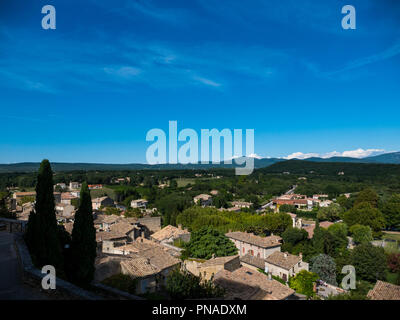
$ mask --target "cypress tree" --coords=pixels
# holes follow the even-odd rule
[[[74,224],[72,232],[71,248],[69,266],[69,277],[72,282],[82,286],[88,286],[94,278],[95,267],[94,266],[96,255],[96,232],[93,221],[91,196],[86,182],[82,184],[80,195],[80,204],[75,216]]]
[[[63,260],[62,251],[58,237],[58,230],[55,209],[55,203],[53,191],[53,175],[49,160],[43,160],[41,163],[38,174],[38,178],[36,188],[36,196],[35,211],[30,214],[26,239],[35,263],[40,268],[45,265],[53,265],[58,271],[62,271],[63,265]]]

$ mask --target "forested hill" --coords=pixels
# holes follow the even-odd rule
[[[383,177],[394,176],[400,177],[400,165],[396,164],[386,164],[364,163],[338,162],[317,162],[301,160],[290,160],[277,163],[265,168],[259,169],[259,172],[272,173],[282,173],[287,172],[291,174],[296,174],[305,175],[309,174],[333,176],[341,176],[338,174],[342,172],[344,173],[343,177],[350,176],[366,177],[369,176],[379,176]]]
[[[318,168],[323,168],[337,174],[336,170],[345,171],[339,168],[348,168],[353,172],[359,172],[365,170],[365,168],[384,170],[389,167],[380,167],[381,164],[400,164],[400,152],[394,153],[389,153],[377,156],[360,159],[344,157],[319,158],[315,157],[304,160],[292,159],[294,160],[287,160],[280,158],[270,158],[254,159],[254,166],[256,169],[263,168],[269,168],[275,172],[281,171],[281,165],[291,167],[283,171],[291,171],[290,168],[293,167],[292,171],[297,169],[294,163],[298,163],[298,171],[306,174],[309,167]],[[130,164],[113,164],[91,163],[66,163],[52,162],[52,169],[57,172],[78,171],[111,171],[148,170],[193,170],[234,168],[237,166],[234,162],[231,164],[220,163],[215,164],[211,163],[207,164],[190,164],[186,165],[178,164],[164,164],[154,165],[134,163]],[[39,162],[24,162],[26,163],[4,164],[0,164],[0,173],[11,173],[36,172],[39,167]],[[371,166],[365,166],[368,162]],[[336,162],[337,166],[331,164]],[[300,165],[303,163],[308,163],[305,165]],[[397,168],[396,166],[391,168]]]

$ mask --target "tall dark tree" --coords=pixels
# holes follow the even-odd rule
[[[383,248],[375,247],[369,243],[364,243],[355,247],[352,252],[351,257],[351,264],[355,267],[356,271],[357,279],[365,280],[371,282],[376,282],[376,280],[386,280],[386,257]]]
[[[86,286],[90,284],[93,279],[95,270],[94,266],[96,255],[96,232],[94,227],[93,218],[91,196],[86,182],[82,184],[80,195],[80,205],[76,213],[72,232],[70,254],[68,264],[68,276],[71,281],[79,285]]]
[[[35,210],[30,215],[28,223],[28,227],[26,240],[32,254],[34,263],[39,267],[46,265],[52,265],[59,271],[63,271],[63,259],[62,250],[58,236],[58,230],[55,209],[55,203],[53,191],[53,174],[49,160],[43,160],[41,163],[38,174],[36,189],[36,197]]]

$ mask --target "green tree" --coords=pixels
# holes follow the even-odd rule
[[[282,234],[282,238],[285,243],[291,243],[292,245],[296,245],[297,243],[307,239],[308,235],[307,231],[303,229],[288,227]]]
[[[280,213],[265,214],[267,215],[263,216],[265,218],[266,226],[267,230],[272,233],[280,235],[290,226],[292,226],[292,219],[290,215],[286,213],[278,212]]]
[[[335,223],[328,227],[328,231],[339,238],[345,239],[347,245],[347,240],[348,228],[346,224],[344,223]]]
[[[378,202],[379,198],[376,192],[371,188],[367,188],[363,190],[358,194],[354,204],[354,206],[357,206],[358,204],[367,202],[368,203],[373,207],[377,207]]]
[[[391,230],[400,230],[400,194],[393,194],[390,199],[383,205],[382,212],[386,222],[386,227]]]
[[[379,234],[379,233],[385,226],[385,221],[382,212],[378,209],[372,206],[370,202],[361,202],[348,211],[344,213],[344,220],[346,224],[350,227],[357,224],[368,226],[373,230],[375,234]]]
[[[40,268],[45,265],[53,265],[58,271],[63,272],[63,259],[62,250],[58,236],[58,230],[55,209],[55,204],[53,190],[53,175],[49,160],[43,160],[40,166],[37,179],[36,192],[36,197],[35,210],[30,214],[27,228],[26,241],[31,253],[35,265]]]
[[[320,221],[325,221],[323,220],[331,221],[335,221],[339,219],[340,218],[343,211],[339,204],[335,204],[335,203],[327,207],[323,207],[318,210],[317,217]]]
[[[178,183],[177,183],[176,179],[172,179],[171,181],[170,179],[170,188],[176,189],[178,187]]]
[[[203,280],[187,271],[180,271],[179,269],[175,269],[168,275],[166,283],[166,288],[168,293],[173,300],[194,299],[219,298],[223,297],[224,293],[224,290],[218,286],[214,284],[212,280]]]
[[[212,228],[208,227],[204,227],[196,232],[192,232],[190,241],[185,245],[185,249],[183,253],[183,257],[190,257],[195,258],[210,259],[213,254],[217,257],[230,256],[238,254],[238,250],[231,240],[222,233]]]
[[[311,242],[316,252],[320,253],[324,253],[324,230],[320,227],[318,219],[315,224],[315,226],[312,239],[311,238]]]
[[[350,228],[350,232],[352,236],[354,242],[357,244],[368,242],[372,241],[373,239],[372,235],[372,231],[370,227],[357,224],[355,225],[354,225]]]
[[[355,267],[356,271],[357,278],[371,282],[375,282],[377,280],[385,280],[386,276],[386,257],[383,248],[375,247],[369,243],[364,243],[355,247],[352,252],[351,257],[352,265]]]
[[[80,195],[80,205],[75,215],[75,219],[72,232],[69,267],[69,277],[71,281],[82,286],[88,286],[93,279],[95,270],[94,264],[96,256],[96,233],[93,221],[92,205],[90,193],[86,182],[82,184]]]
[[[8,192],[0,192],[0,217],[11,219],[16,219],[16,214],[9,211],[8,207],[7,206],[7,202]]]
[[[348,198],[344,195],[340,195],[336,200],[336,201],[344,210],[348,210],[352,208],[355,200],[353,197]]]
[[[306,295],[309,298],[315,295],[314,290],[314,284],[318,279],[318,275],[312,272],[306,271],[307,270],[302,270],[298,273],[297,273],[295,277],[291,277],[289,280],[289,287],[293,289],[298,293]]]
[[[310,265],[311,265],[310,271],[317,274],[321,280],[333,285],[337,286],[336,277],[336,266],[335,262],[333,258],[325,254],[319,254],[311,259],[310,261]]]
[[[280,206],[279,207],[279,212],[286,213],[296,213],[297,210],[295,206],[294,205],[284,204]]]

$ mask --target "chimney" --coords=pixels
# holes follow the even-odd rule
[[[268,273],[268,279],[271,280],[272,280],[272,276],[271,273]]]
[[[215,259],[215,253],[212,254],[212,259]]]
[[[141,233],[141,237],[144,238],[145,238],[145,231],[142,230]]]
[[[284,258],[287,258],[288,256],[287,252],[284,253]]]
[[[274,235],[271,231],[271,236],[275,236]]]
[[[181,230],[182,230],[182,225],[180,224],[178,224],[178,229]]]
[[[303,255],[302,257],[302,252],[299,253],[299,257],[302,261]]]

